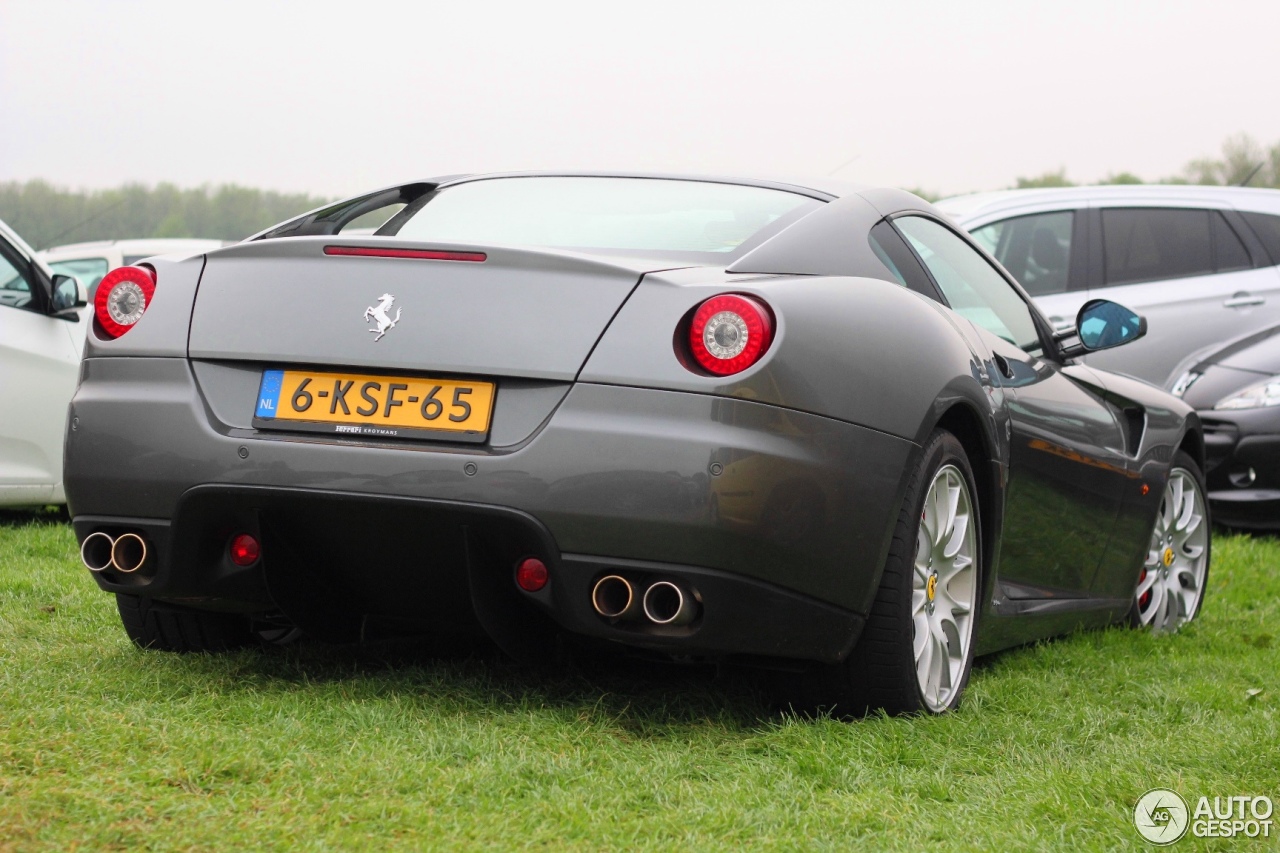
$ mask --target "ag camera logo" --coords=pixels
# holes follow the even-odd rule
[[[1146,841],[1159,845],[1167,845],[1178,841],[1187,831],[1190,815],[1186,801],[1177,793],[1167,789],[1157,788],[1146,792],[1137,802],[1134,812],[1134,822],[1138,831]]]
[[[1273,815],[1274,807],[1270,797],[1255,796],[1199,797],[1193,812],[1185,799],[1170,789],[1157,788],[1146,792],[1138,801],[1134,810],[1134,824],[1141,836],[1147,841],[1160,846],[1172,844],[1182,838],[1190,828],[1192,835],[1199,838],[1211,837],[1231,838],[1243,835],[1249,838],[1270,837],[1274,824]]]

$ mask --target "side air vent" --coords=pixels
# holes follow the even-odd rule
[[[1129,406],[1122,409],[1122,421],[1125,425],[1126,437],[1126,451],[1129,456],[1136,457],[1140,450],[1145,430],[1146,412],[1139,406]]]

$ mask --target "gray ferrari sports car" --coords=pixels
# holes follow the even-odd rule
[[[66,443],[66,487],[83,560],[101,588],[116,595],[125,630],[140,646],[179,651],[224,649],[292,629],[341,642],[397,631],[486,635],[517,658],[545,662],[580,644],[685,660],[731,660],[799,674],[805,701],[843,711],[944,712],[959,702],[974,656],[1074,629],[1127,621],[1169,630],[1196,616],[1211,558],[1200,423],[1193,409],[1158,388],[1078,364],[1079,355],[1140,338],[1146,321],[1117,304],[1095,299],[1081,309],[1076,330],[1055,335],[1011,276],[930,205],[907,192],[832,184],[609,174],[520,174],[451,176],[397,186],[319,209],[228,248],[116,269],[100,285]]]

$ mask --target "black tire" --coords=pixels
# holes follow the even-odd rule
[[[1198,487],[1202,504],[1202,519],[1200,524],[1205,532],[1203,547],[1204,560],[1203,573],[1195,602],[1186,618],[1174,626],[1165,626],[1165,630],[1175,630],[1196,618],[1203,605],[1204,597],[1211,568],[1211,522],[1206,479],[1198,464],[1192,456],[1180,448],[1175,454],[1170,469],[1170,480],[1180,471],[1193,478]],[[1143,618],[1141,603],[1141,596],[1137,595],[1136,591],[1128,616],[1128,623],[1132,628],[1145,627],[1147,623]],[[1140,574],[1138,584],[1140,585],[1146,576],[1146,565]],[[1160,523],[1158,514],[1156,524]]]
[[[972,469],[962,445],[951,433],[936,429],[925,445],[920,462],[907,487],[882,579],[861,635],[853,651],[843,664],[824,668],[812,674],[806,705],[845,716],[861,716],[881,710],[892,715],[946,712],[958,706],[972,668],[973,643],[984,575],[980,512]],[[925,497],[937,474],[949,464],[960,471],[967,486],[971,503],[971,525],[976,533],[974,591],[967,650],[949,702],[941,709],[930,708],[921,691],[913,649],[912,586],[918,538]]]
[[[140,648],[182,653],[223,652],[254,644],[257,638],[252,632],[248,618],[235,615],[194,610],[156,602],[152,599],[117,592],[116,601],[122,623],[130,639]]]

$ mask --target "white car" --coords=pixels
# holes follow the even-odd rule
[[[1191,353],[1223,340],[1280,324],[1280,191],[1229,187],[1124,185],[1009,191],[953,197],[936,204],[976,238],[1018,279],[1060,334],[1074,328],[1077,312],[1089,300],[1103,297],[1146,315],[1149,330],[1145,338],[1122,348],[1087,355],[1087,363],[1167,387],[1178,364]]]
[[[62,479],[63,446],[68,405],[77,385],[86,328],[93,316],[85,307],[99,281],[110,269],[161,254],[193,255],[226,245],[219,240],[123,240],[69,245],[37,253],[0,221],[0,506],[31,506],[65,503]]]
[[[88,315],[83,309],[88,294],[75,278],[53,273],[16,234],[0,221],[0,506],[23,506],[65,502],[62,480],[63,445],[68,405],[76,387]]]
[[[53,272],[76,277],[86,287],[91,301],[101,280],[111,269],[132,264],[145,258],[176,253],[191,254],[202,253],[229,245],[227,240],[148,238],[88,242],[58,246],[41,251],[39,256]]]

